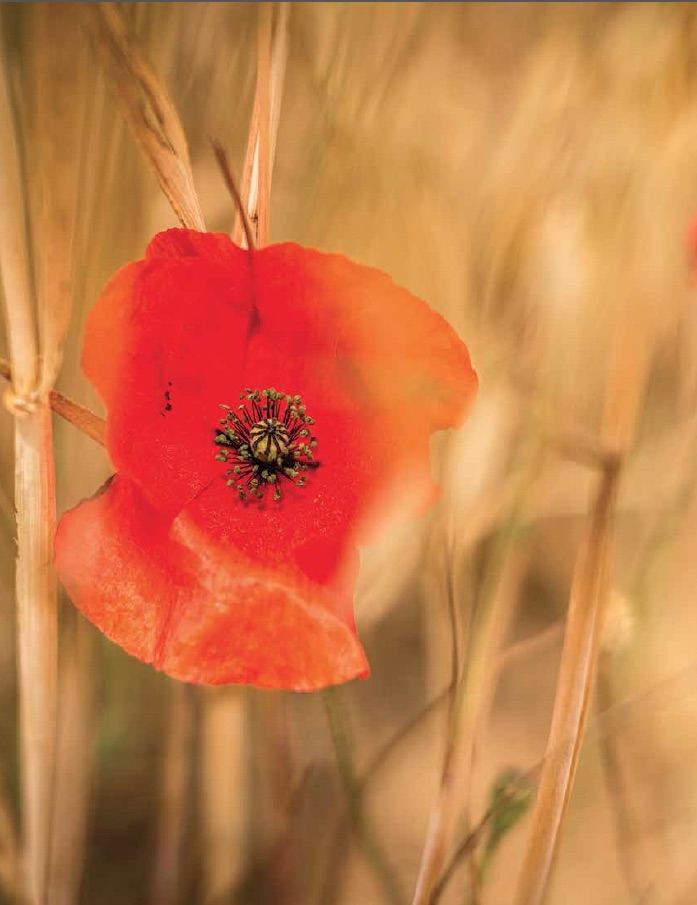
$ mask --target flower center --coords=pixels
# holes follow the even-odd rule
[[[283,481],[288,481],[299,487],[304,486],[307,478],[306,472],[321,464],[313,459],[313,450],[318,443],[309,430],[315,420],[309,417],[299,395],[291,396],[271,388],[266,390],[248,389],[240,395],[241,403],[234,412],[228,405],[220,405],[227,413],[220,421],[215,435],[216,459],[231,466],[225,471],[227,485],[236,489],[241,500],[245,500],[248,496],[263,499],[267,486],[273,486],[273,499],[281,500]]]
[[[250,448],[254,457],[259,460],[266,463],[273,462],[277,459],[282,459],[288,456],[290,439],[288,432],[283,424],[274,418],[265,418],[253,425],[249,432],[250,440]]]

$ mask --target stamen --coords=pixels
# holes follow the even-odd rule
[[[308,429],[315,421],[306,414],[306,408],[299,395],[291,396],[272,388],[262,390],[247,388],[239,397],[241,404],[237,406],[237,412],[224,404],[219,405],[226,413],[215,432],[216,460],[232,466],[225,471],[226,485],[235,488],[241,500],[252,497],[262,501],[266,488],[272,485],[274,502],[282,498],[283,480],[302,488],[307,480],[307,471],[320,465],[314,458],[312,450],[317,446],[317,440]]]

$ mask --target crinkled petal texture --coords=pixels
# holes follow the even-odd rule
[[[57,535],[57,569],[74,604],[110,638],[133,655],[180,679],[211,684],[240,683],[305,691],[368,674],[367,663],[350,614],[351,574],[336,575],[327,586],[311,582],[300,570],[283,572],[252,562],[230,547],[223,547],[199,530],[184,513],[173,520],[154,508],[131,480],[117,474],[98,494],[62,516]]]
[[[152,240],[144,260],[124,267],[106,287],[88,322],[83,362],[107,409],[107,449],[120,474],[97,496],[63,516],[57,538],[57,566],[67,589],[82,612],[127,651],[176,677],[199,683],[243,682],[306,691],[367,674],[367,663],[355,631],[352,606],[357,544],[368,540],[398,502],[422,507],[433,498],[428,443],[431,432],[460,424],[478,385],[465,346],[443,318],[382,273],[334,256],[286,243],[246,253],[221,235],[171,229]],[[235,405],[244,388],[272,388],[301,397],[314,421],[319,467],[312,469],[302,489],[285,480],[279,502],[268,491],[261,502],[241,501],[227,484],[214,441],[223,405]]]

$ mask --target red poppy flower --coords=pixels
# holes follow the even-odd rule
[[[368,674],[368,665],[354,627],[352,599],[357,566],[356,544],[366,542],[398,497],[422,505],[433,497],[428,443],[431,432],[460,424],[477,385],[466,348],[443,319],[385,275],[339,257],[285,243],[249,252],[236,247],[227,236],[176,229],[156,235],[142,260],[125,266],[109,282],[88,318],[83,367],[107,408],[106,445],[117,474],[93,497],[62,516],[56,539],[57,571],[76,606],[109,637],[128,652],[179,679],[214,684],[232,682],[306,691]]]

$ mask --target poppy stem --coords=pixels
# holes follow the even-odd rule
[[[48,395],[49,407],[57,414],[100,445],[105,447],[105,421],[90,410],[53,389]],[[10,382],[12,378],[12,368],[6,360],[0,358],[0,375]]]

